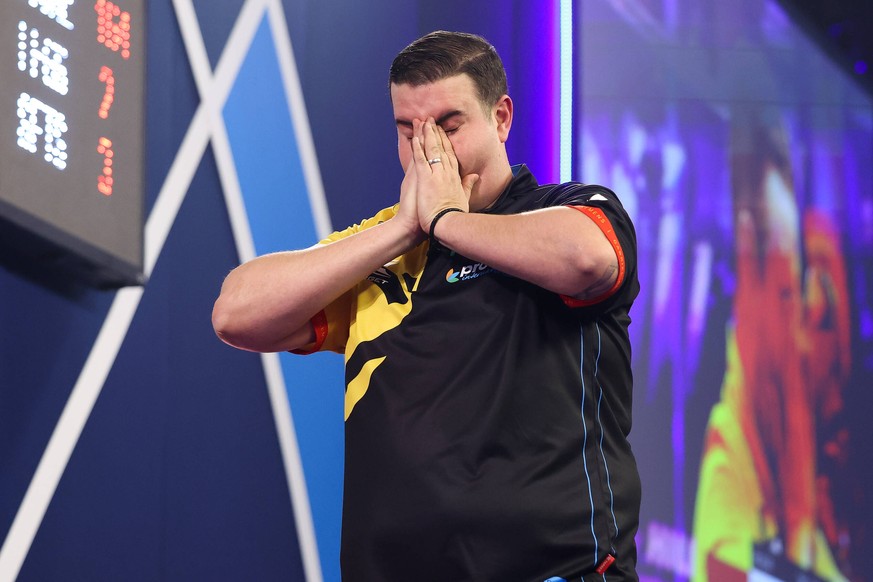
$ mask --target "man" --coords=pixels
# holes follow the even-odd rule
[[[414,42],[396,57],[389,74],[400,161],[406,170],[397,205],[306,250],[265,255],[239,267],[228,275],[212,315],[217,333],[227,343],[248,350],[344,351],[346,359],[346,453],[341,561],[344,580],[512,581],[636,579],[634,538],[639,512],[639,478],[628,440],[632,390],[627,313],[638,291],[634,229],[615,195],[604,188],[575,185],[540,187],[525,166],[509,166],[505,147],[514,115],[503,66],[494,48],[479,36],[437,31]]]

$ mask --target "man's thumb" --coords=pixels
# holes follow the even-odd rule
[[[464,190],[468,197],[469,197],[475,184],[479,181],[480,177],[478,174],[470,174],[463,177],[462,180],[462,186]]]

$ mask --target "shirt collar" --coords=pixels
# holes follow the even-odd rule
[[[526,195],[539,186],[536,179],[525,164],[518,164],[511,167],[513,177],[505,189],[495,201],[486,209],[481,212],[486,213],[498,213],[503,209],[521,196]]]

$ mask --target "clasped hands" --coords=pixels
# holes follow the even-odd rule
[[[480,177],[476,173],[461,177],[458,161],[451,142],[443,128],[435,123],[433,117],[423,121],[413,119],[413,138],[409,141],[412,155],[401,188],[399,217],[403,217],[415,225],[412,229],[417,230],[417,238],[422,239],[428,234],[430,226],[435,216],[441,211],[447,208],[459,208],[465,212],[469,211],[469,200],[473,187]]]

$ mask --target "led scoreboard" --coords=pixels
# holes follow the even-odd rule
[[[0,0],[0,249],[4,258],[12,256],[14,264],[78,275],[91,284],[113,287],[142,283],[143,260],[144,138],[144,61],[145,34],[143,0]]]

